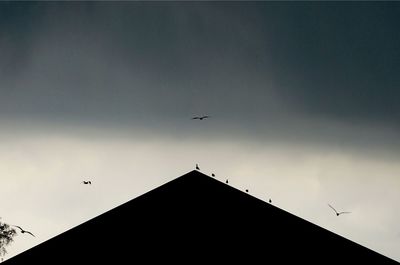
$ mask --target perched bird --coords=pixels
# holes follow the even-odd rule
[[[215,174],[213,173],[210,175],[213,177],[215,177]]]
[[[227,185],[229,182],[227,178],[225,182]]]
[[[201,120],[209,118],[211,116],[206,115],[204,116],[197,116],[192,118],[192,119],[196,119]]]
[[[91,181],[82,181],[83,184],[90,184],[91,185],[92,184]]]
[[[20,229],[22,234],[25,233],[27,233],[35,237],[32,233],[23,229],[19,226],[13,225],[14,226]]]
[[[272,203],[272,201],[273,200],[269,199],[269,203]]]
[[[196,165],[196,170],[200,170],[199,166],[198,165],[197,163]]]
[[[341,215],[339,214],[352,213],[350,212],[337,212],[336,209],[329,204],[327,205],[334,210],[337,216]]]

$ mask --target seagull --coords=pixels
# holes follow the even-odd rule
[[[82,181],[83,184],[90,184],[91,185],[92,184],[91,181]]]
[[[196,170],[200,170],[199,166],[198,165],[197,163],[196,165]]]
[[[202,120],[211,117],[207,115],[204,116],[197,116],[192,118],[193,120],[196,119]]]
[[[339,214],[352,213],[350,212],[337,212],[336,209],[329,204],[327,205],[334,210],[337,216],[341,215]]]
[[[215,177],[215,174],[213,173],[210,175],[213,177]]]
[[[32,233],[23,229],[19,226],[13,225],[14,226],[20,229],[22,234],[25,233],[27,233],[33,236],[34,237],[35,237]]]

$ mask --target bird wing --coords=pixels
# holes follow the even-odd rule
[[[337,212],[334,207],[333,207],[329,204],[327,205],[335,211],[336,214]]]
[[[191,119],[200,119],[200,117],[194,117]]]
[[[24,231],[27,233],[33,236],[34,237],[35,237],[31,232],[27,231]]]
[[[19,226],[13,225],[13,226],[18,228],[22,231],[25,231]]]
[[[350,213],[352,212],[340,212],[337,214],[343,214]]]
[[[211,116],[206,115],[204,116],[200,117],[204,119],[205,118],[209,118]]]

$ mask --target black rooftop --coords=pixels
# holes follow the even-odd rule
[[[200,262],[210,264],[218,262],[224,264],[247,260],[245,264],[259,262],[267,264],[352,264],[399,264],[393,260],[289,213],[220,181],[196,171],[192,171],[122,205],[92,219],[4,262],[5,265],[22,264],[95,264],[99,263],[120,264],[139,264],[144,260],[148,263],[154,262],[166,264],[182,263],[189,264]]]

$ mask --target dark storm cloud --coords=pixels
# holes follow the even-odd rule
[[[187,117],[199,111],[217,110],[231,112],[235,109],[249,109],[249,100],[259,86],[264,86],[257,74],[252,72],[253,59],[257,59],[259,46],[254,50],[256,38],[252,35],[251,25],[242,25],[232,11],[217,6],[197,4],[191,5],[174,3],[170,4],[116,3],[41,3],[35,18],[40,17],[40,21],[27,38],[26,27],[33,22],[29,17],[15,30],[25,37],[17,36],[12,41],[17,45],[8,49],[18,49],[12,55],[12,60],[23,66],[4,88],[10,90],[3,97],[2,112],[11,115],[37,115],[43,118],[47,116],[72,119],[97,118],[129,118],[136,113],[141,113],[146,116],[167,114],[173,117],[182,113]],[[31,44],[27,47],[19,45],[26,42]],[[10,33],[2,32],[6,39]]]
[[[227,2],[207,3],[161,2],[61,2],[1,3],[0,23],[2,95],[0,99],[0,111],[4,119],[22,118],[52,122],[101,123],[111,126],[128,125],[148,125],[172,128],[185,122],[194,114],[211,114],[217,116],[219,125],[262,132],[275,130],[280,134],[290,134],[297,128],[304,128],[303,134],[340,134],[340,128],[335,132],[317,124],[333,122],[397,129],[400,110],[398,103],[400,34],[398,30],[400,4],[393,2],[376,3],[306,2]]]
[[[0,35],[0,73],[3,81],[11,77],[17,77],[21,70],[25,67],[27,62],[26,60],[31,52],[31,40],[33,39],[37,20],[40,14],[33,5],[22,5],[9,2],[2,2],[0,6],[0,26],[1,30]],[[2,87],[2,90],[8,88]]]
[[[288,10],[285,22],[281,24],[279,34],[275,34],[275,60],[283,62],[276,64],[274,75],[279,77],[282,89],[280,93],[291,102],[310,114],[325,115],[332,118],[368,121],[384,121],[399,126],[400,108],[398,102],[400,95],[399,89],[400,79],[398,73],[400,69],[400,32],[398,32],[400,8],[399,3],[367,3],[333,3],[301,4]]]

